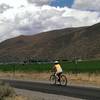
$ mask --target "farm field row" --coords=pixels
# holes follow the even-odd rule
[[[100,71],[100,61],[99,60],[97,61],[93,60],[95,61],[85,61],[75,62],[77,63],[73,62],[61,62],[62,67],[64,71],[65,72],[80,73],[88,73],[86,72],[91,73],[99,73]],[[53,64],[49,63],[34,63],[32,64],[1,64],[0,67],[0,71],[7,72],[8,71],[12,72],[10,71],[26,72],[34,72],[32,71],[37,72],[50,72],[51,68],[52,68]]]

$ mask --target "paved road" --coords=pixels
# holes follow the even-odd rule
[[[62,86],[52,85],[49,83],[34,82],[26,81],[14,80],[0,79],[1,80],[8,83],[12,86],[17,88],[30,90],[34,91],[38,91],[46,93],[61,95],[73,97],[79,98],[87,100],[100,100],[100,88],[83,87],[77,86]]]

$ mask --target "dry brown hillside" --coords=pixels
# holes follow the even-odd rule
[[[81,59],[92,58],[100,58],[100,23],[99,23],[92,26],[87,27],[73,28],[69,28],[58,30],[57,30],[46,32],[31,36],[20,36],[15,38],[9,39],[5,41],[0,44],[0,61],[20,61],[26,58],[26,57],[30,57],[30,56],[37,59],[69,59],[74,57],[83,58]]]

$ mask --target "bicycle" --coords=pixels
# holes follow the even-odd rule
[[[68,81],[67,82],[67,77],[63,74],[60,75],[60,81],[58,81],[58,77],[54,72],[51,76],[50,74],[50,80],[51,84],[55,84],[55,86],[58,82],[59,83],[61,84],[59,85],[66,86]]]

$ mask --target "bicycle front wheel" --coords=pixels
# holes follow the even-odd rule
[[[61,75],[60,84],[64,86],[68,85],[67,84],[67,79],[65,75]]]
[[[55,75],[51,75],[50,78],[50,83],[52,84],[56,84],[56,79]]]

